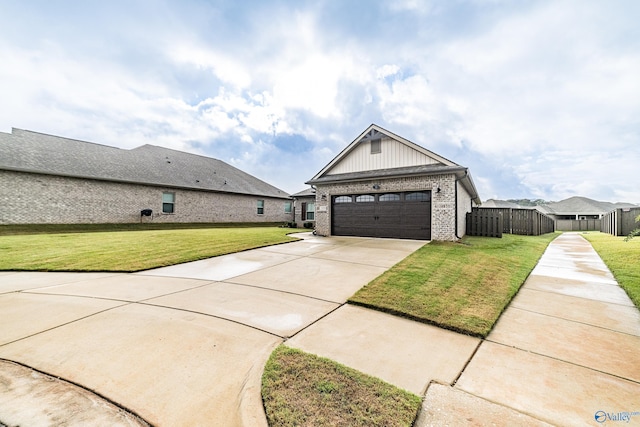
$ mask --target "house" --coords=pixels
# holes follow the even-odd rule
[[[468,169],[376,125],[372,124],[311,179],[307,183],[316,189],[315,211],[316,233],[322,235],[361,236],[453,241],[464,235],[466,228],[466,213],[481,202]]]
[[[145,221],[164,222],[288,222],[292,220],[292,201],[287,193],[220,160],[151,145],[145,145],[129,150],[13,128],[11,134],[0,132],[0,224],[53,223],[128,223]]]
[[[551,202],[546,205],[538,207],[540,211],[550,216],[555,220],[581,220],[600,219],[609,212],[621,208],[630,208],[635,206],[628,203],[618,203],[602,202],[579,196],[574,196],[558,202]]]
[[[302,226],[306,228],[313,228],[315,225],[315,201],[316,193],[315,189],[311,187],[292,195],[294,206],[294,221],[298,226]]]
[[[509,209],[507,208],[517,209],[524,208],[516,203],[514,203],[509,201],[505,201],[496,199],[489,199],[481,203],[483,208],[488,208]]]

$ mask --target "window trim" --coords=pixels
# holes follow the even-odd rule
[[[165,214],[169,215],[171,214],[175,214],[175,202],[176,196],[175,192],[163,192],[162,197],[162,214]],[[171,197],[171,201],[165,201],[165,197],[166,195],[170,195]],[[168,211],[164,208],[169,207],[170,207],[170,211]]]
[[[378,201],[381,202],[396,202],[401,201],[401,198],[400,193],[383,193],[385,194],[380,194],[378,197]]]
[[[375,196],[371,194],[360,194],[362,195],[357,195],[355,198],[355,202],[358,203],[370,203],[375,202]]]
[[[304,220],[315,221],[315,202],[311,202],[306,204],[306,214]]]
[[[353,196],[349,195],[342,195],[340,196],[335,196],[334,200],[334,204],[350,203],[354,203]]]
[[[417,202],[424,202],[431,201],[431,197],[430,191],[426,190],[419,190],[417,191],[413,191],[405,193],[405,199],[406,201]],[[409,197],[413,195],[423,195],[420,197]]]

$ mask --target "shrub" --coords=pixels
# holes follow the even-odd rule
[[[628,236],[624,239],[626,242],[632,239],[636,236],[640,236],[640,228],[635,228],[637,229],[632,230]],[[640,222],[640,215],[638,215],[635,219],[636,222]]]

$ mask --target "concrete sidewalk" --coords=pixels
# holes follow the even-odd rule
[[[608,269],[588,242],[578,234],[564,233],[552,242],[521,290],[477,352],[456,383],[454,390],[468,397],[482,399],[556,425],[567,426],[602,425],[640,425],[640,313],[617,283]],[[434,415],[421,425],[439,425],[442,420],[426,407],[425,416]],[[447,412],[464,414],[464,408],[457,406],[454,400],[449,401]],[[484,413],[472,416],[482,426]]]
[[[136,274],[0,273],[0,360],[0,403],[0,422],[10,425],[54,425],[66,420],[71,425],[93,424],[84,418],[96,408],[94,421],[112,419],[111,425],[144,425],[143,419],[155,425],[266,425],[260,394],[260,379],[267,357],[281,343],[330,358],[426,397],[417,425],[598,425],[596,417],[640,411],[640,315],[586,240],[575,234],[562,234],[550,246],[489,337],[485,341],[344,303],[355,291],[424,244],[420,241],[356,238],[320,238],[306,234],[305,240]],[[14,361],[67,381],[35,372],[25,381],[22,367],[6,361]],[[78,397],[68,400],[46,399],[48,392]],[[640,415],[632,417],[628,425],[640,424]]]

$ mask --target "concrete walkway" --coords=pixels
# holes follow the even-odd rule
[[[564,233],[552,242],[517,296],[502,316],[494,329],[478,350],[453,387],[446,390],[436,387],[432,400],[430,387],[419,426],[455,424],[464,419],[471,425],[528,425],[532,422],[500,422],[509,419],[504,411],[493,414],[494,410],[509,408],[553,425],[566,426],[607,425],[640,425],[640,313],[617,283],[608,269],[588,242],[578,234]],[[443,393],[449,397],[443,401],[441,397]]]
[[[144,420],[155,425],[266,425],[260,395],[260,374],[271,351],[281,343],[333,359],[418,394],[427,394],[418,425],[597,425],[595,417],[640,411],[640,315],[588,243],[577,234],[563,234],[552,244],[486,341],[343,303],[355,291],[425,243],[417,241],[357,238],[319,238],[307,234],[302,241],[134,274],[0,273],[0,360],[0,413],[0,422],[11,425],[99,424],[109,418],[112,425],[144,425]],[[24,380],[25,366],[39,370]],[[85,418],[97,407],[93,424]],[[631,417],[630,425],[640,422],[640,415]],[[58,395],[75,396],[61,402]]]

